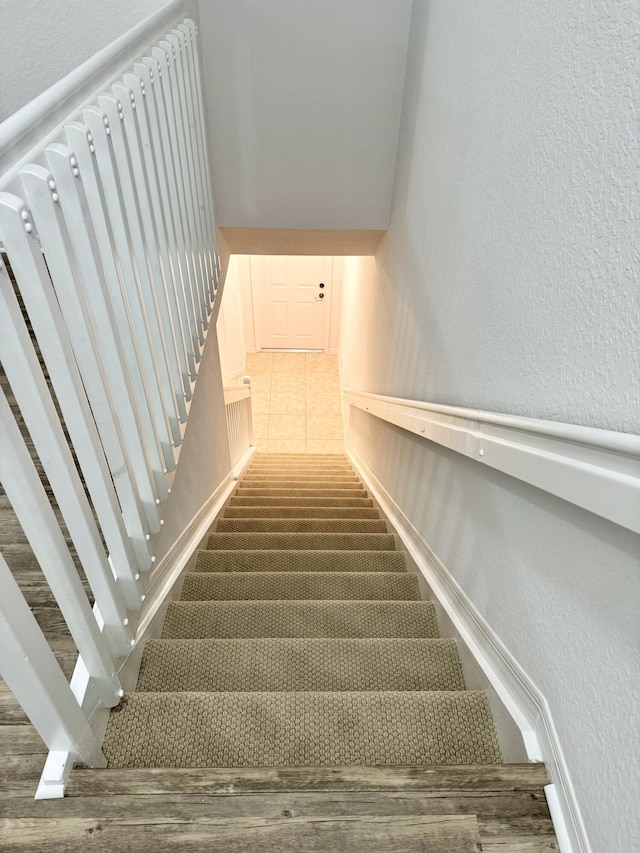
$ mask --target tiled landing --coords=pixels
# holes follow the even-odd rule
[[[247,354],[246,373],[251,376],[254,435],[258,451],[280,453],[340,453],[344,451],[344,435],[337,356],[321,353],[258,352]]]

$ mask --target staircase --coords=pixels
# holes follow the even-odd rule
[[[420,600],[417,577],[406,571],[404,557],[347,460],[341,456],[292,456],[258,455],[241,481],[197,561],[195,572],[186,575],[180,600],[169,604],[162,639],[147,642],[137,688],[112,712],[103,748],[111,767],[213,767],[367,765],[492,764],[502,760],[486,694],[466,691],[455,641],[440,638],[433,603]]]

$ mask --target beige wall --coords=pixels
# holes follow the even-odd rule
[[[221,301],[216,326],[223,378],[228,379],[235,377],[242,373],[245,367],[245,341],[243,315],[243,303],[240,282],[241,256],[233,256],[230,261],[224,287],[224,297]]]

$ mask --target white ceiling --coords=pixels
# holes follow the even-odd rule
[[[389,222],[412,0],[201,0],[200,9],[216,213],[219,225],[246,228],[385,229]]]

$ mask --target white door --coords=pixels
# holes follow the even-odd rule
[[[260,311],[260,346],[264,349],[289,349],[324,350],[328,329],[332,266],[332,258],[319,256],[262,256],[252,263],[252,277],[257,280]]]

